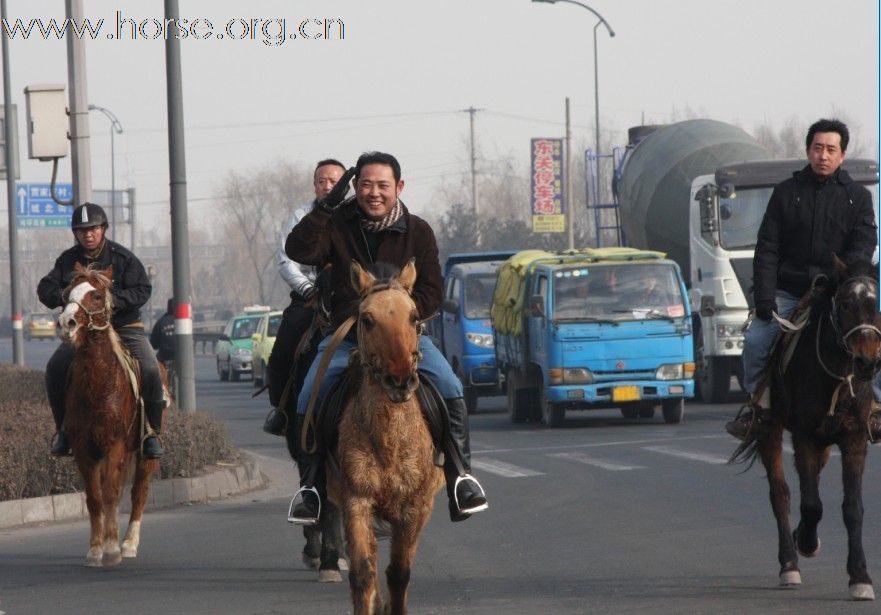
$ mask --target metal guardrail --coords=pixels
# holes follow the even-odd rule
[[[214,353],[216,344],[219,339],[225,325],[226,321],[206,321],[193,324],[193,333],[194,351],[198,353],[198,344],[202,343],[201,354]],[[210,345],[210,350],[206,351],[207,345]]]

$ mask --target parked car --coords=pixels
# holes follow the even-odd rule
[[[29,315],[27,321],[24,331],[24,336],[26,340],[37,339],[46,339],[50,340],[55,338],[57,333],[57,318],[55,314],[47,312],[34,312]]]
[[[282,321],[282,310],[265,313],[260,319],[256,332],[252,335],[253,347],[252,351],[253,381],[255,387],[261,387],[268,384],[267,364],[274,344],[279,327]]]
[[[239,381],[243,375],[252,376],[252,350],[253,344],[252,335],[257,331],[257,327],[263,314],[270,311],[269,306],[252,306],[244,308],[243,313],[233,316],[227,323],[215,347],[217,373],[221,381]]]

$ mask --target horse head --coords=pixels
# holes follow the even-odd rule
[[[835,273],[832,280],[833,285],[830,318],[844,348],[853,361],[853,375],[860,380],[871,380],[881,366],[881,314],[878,309],[879,301],[879,285],[877,268],[866,262],[853,263],[848,266],[834,255]]]
[[[399,273],[386,279],[379,280],[371,273],[365,270],[356,262],[352,262],[350,273],[352,285],[361,297],[358,309],[358,353],[361,364],[373,378],[378,381],[391,401],[398,403],[409,400],[418,385],[417,367],[420,356],[418,348],[418,338],[421,324],[416,306],[411,296],[417,274],[413,258]]]
[[[62,334],[66,339],[75,345],[81,342],[81,337],[78,332],[90,330],[104,330],[109,328],[113,305],[111,292],[113,271],[111,266],[104,270],[99,270],[90,265],[84,268],[77,262],[69,283],[63,294],[66,299],[66,304],[59,318]]]

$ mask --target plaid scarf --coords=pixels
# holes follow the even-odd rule
[[[371,220],[363,216],[360,221],[362,229],[370,233],[378,233],[387,229],[393,225],[401,218],[403,211],[400,200],[397,200],[396,203],[389,213],[380,220]]]

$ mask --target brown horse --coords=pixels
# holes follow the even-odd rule
[[[329,498],[342,510],[348,543],[350,589],[356,615],[383,612],[383,602],[377,576],[377,541],[374,522],[387,523],[391,528],[390,563],[386,571],[389,594],[388,613],[405,613],[410,572],[421,532],[430,517],[435,495],[444,483],[442,471],[433,464],[433,441],[415,391],[418,385],[418,337],[421,326],[415,304],[410,295],[417,275],[412,259],[398,275],[381,282],[353,261],[350,280],[362,296],[358,310],[358,347],[352,360],[361,368],[340,420],[338,442],[327,472]]]
[[[73,345],[74,353],[65,399],[65,423],[74,458],[85,484],[86,500],[91,526],[90,546],[84,565],[97,567],[118,564],[122,557],[135,557],[139,546],[141,518],[146,504],[150,477],[158,467],[158,461],[142,459],[138,456],[141,428],[135,392],[122,362],[124,356],[133,367],[133,378],[139,379],[137,364],[131,359],[110,322],[112,311],[112,267],[101,271],[77,265],[65,295],[68,301],[59,319],[64,339]],[[131,513],[126,535],[120,549],[117,511],[126,477],[134,471]]]
[[[816,556],[821,548],[817,529],[823,510],[819,495],[819,475],[829,458],[831,445],[837,445],[841,452],[844,498],[842,509],[848,536],[847,570],[851,597],[856,600],[874,600],[874,591],[867,570],[862,541],[863,504],[861,490],[869,432],[867,427],[873,402],[871,382],[881,359],[881,316],[878,312],[878,269],[868,264],[857,264],[848,269],[836,258],[837,276],[814,290],[804,303],[810,302],[810,319],[797,343],[788,366],[780,375],[782,345],[778,344],[771,358],[771,400],[775,420],[770,431],[742,444],[731,459],[753,462],[758,454],[767,470],[772,508],[777,522],[781,587],[801,584],[797,552],[806,558]],[[795,530],[791,530],[789,520],[790,494],[784,477],[782,442],[784,428],[791,432],[801,494],[801,519]]]

